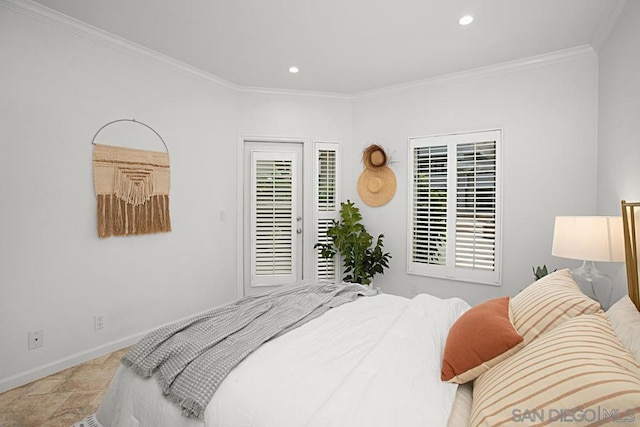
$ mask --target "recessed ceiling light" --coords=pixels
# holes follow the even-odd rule
[[[473,16],[469,15],[465,15],[459,19],[459,24],[464,26],[470,24],[474,20]]]
[[[294,74],[299,72],[299,68],[295,66],[293,66],[289,68],[289,72]]]

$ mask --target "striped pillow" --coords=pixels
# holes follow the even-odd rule
[[[579,315],[596,313],[600,308],[600,304],[583,294],[566,268],[548,275],[530,285],[511,300],[511,306],[514,325],[519,334],[523,336],[527,344],[543,333],[552,329],[569,319]]]
[[[475,381],[471,425],[500,426],[507,424],[522,425],[545,425],[555,422],[576,425],[596,425],[626,421],[628,426],[640,420],[640,366],[618,340],[606,316],[602,313],[579,316],[569,320],[536,340],[515,355],[492,368]]]
[[[473,392],[473,382],[468,382],[458,386],[452,408],[447,423],[447,427],[453,427],[468,426],[471,415]]]

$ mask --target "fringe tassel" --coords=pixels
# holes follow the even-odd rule
[[[98,235],[102,238],[114,236],[145,234],[171,231],[171,225],[169,213],[169,195],[155,195],[142,204],[135,205],[127,202],[113,194],[97,195]]]
[[[169,196],[167,195],[163,195],[162,198],[163,198],[165,213],[165,227],[167,231],[171,231],[171,224],[169,212]]]
[[[124,203],[125,202],[121,200],[112,196],[110,196],[112,199],[113,209],[111,218],[106,218],[105,221],[112,222],[113,226],[113,235],[118,236],[125,235],[125,216],[123,212]]]
[[[98,195],[97,198],[98,225],[98,233],[99,237],[104,237],[107,235],[106,226],[106,221],[101,221],[100,218],[106,218],[105,205],[105,198],[111,196],[105,195]]]

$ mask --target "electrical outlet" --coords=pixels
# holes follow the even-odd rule
[[[36,331],[32,331],[28,333],[28,349],[31,350],[43,347],[44,343],[44,330],[40,330]]]
[[[104,316],[105,315],[99,314],[94,317],[94,329],[97,330],[101,329],[105,327],[105,323]]]

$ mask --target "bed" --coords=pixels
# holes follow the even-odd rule
[[[638,295],[635,212],[640,204],[623,204],[627,266],[635,269],[635,274],[628,270],[629,294],[605,312],[579,290],[568,270],[561,270],[531,284],[516,296],[499,298],[471,307],[459,298],[443,299],[424,294],[411,299],[385,294],[361,298],[340,306],[259,347],[228,374],[199,418],[183,416],[176,404],[163,397],[158,381],[142,378],[123,366],[119,369],[91,425],[172,427],[193,426],[380,426],[547,425],[556,423],[576,425],[637,425],[640,420],[640,319]]]
[[[456,392],[456,385],[440,381],[440,360],[449,328],[469,306],[460,299],[443,300],[429,295],[420,295],[412,299],[382,294],[372,297],[364,297],[331,310],[306,324],[263,345],[235,368],[222,383],[200,419],[184,417],[173,403],[162,397],[156,380],[143,379],[124,367],[120,368],[97,414],[98,421],[105,426],[273,426],[334,425],[366,426],[413,425],[446,425]]]

